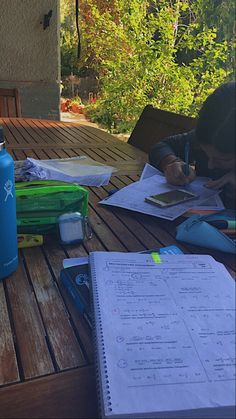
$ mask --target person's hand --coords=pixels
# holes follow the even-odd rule
[[[206,188],[216,189],[220,189],[226,187],[224,186],[229,186],[232,190],[234,189],[235,191],[236,187],[236,177],[234,171],[231,171],[229,172],[220,178],[216,180],[211,180],[207,182],[204,186],[208,187]]]
[[[185,163],[181,161],[176,161],[169,164],[165,167],[164,172],[167,182],[173,185],[185,185],[190,183],[194,180],[196,176],[195,171],[190,165],[189,168],[189,174],[187,177],[184,173],[185,165]]]
[[[236,204],[236,176],[234,171],[232,171],[218,179],[213,181],[213,180],[208,181],[204,186],[205,186],[212,189],[224,189],[224,197],[225,205],[230,208],[235,208]]]

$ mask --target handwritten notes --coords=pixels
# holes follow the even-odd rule
[[[234,282],[224,267],[216,262],[210,256],[196,255],[161,255],[161,263],[155,264],[151,256],[147,254],[94,252],[90,259],[91,265],[96,318],[98,355],[101,373],[101,386],[104,390],[108,379],[111,405],[104,404],[104,416],[115,415],[144,414],[172,412],[175,418],[180,411],[188,412],[188,416],[197,417],[196,412],[207,409],[225,408],[224,412],[230,415],[234,399],[235,367],[235,299]]]

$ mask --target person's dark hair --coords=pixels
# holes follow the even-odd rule
[[[200,111],[196,129],[196,139],[199,144],[212,145],[219,151],[225,153],[235,153],[235,80],[221,85],[206,99]]]

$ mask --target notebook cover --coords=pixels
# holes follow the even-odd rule
[[[83,265],[70,267],[65,269],[62,269],[60,273],[60,278],[64,286],[73,299],[75,303],[79,310],[82,314],[89,325],[91,327],[92,322],[90,297],[89,286],[88,279],[89,281],[89,276],[88,263]]]

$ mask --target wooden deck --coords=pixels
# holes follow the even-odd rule
[[[114,173],[108,186],[98,188],[90,187],[89,215],[94,237],[81,245],[63,246],[53,237],[48,237],[42,247],[21,250],[19,256],[19,268],[13,275],[0,283],[0,418],[77,418],[98,417],[91,332],[58,279],[64,257],[76,257],[83,256],[94,250],[127,251],[142,251],[146,249],[175,244],[175,227],[181,220],[170,222],[120,209],[99,206],[98,202],[108,194],[108,190],[116,187],[121,188],[137,180],[147,159],[146,154],[130,145],[120,141],[108,134],[95,128],[53,121],[2,118],[0,121],[3,125],[8,149],[15,159],[23,160],[28,156],[40,159],[73,157],[79,155],[87,155],[98,161],[117,167],[119,172]],[[235,258],[231,255],[193,246],[177,244],[186,252],[212,254],[217,260],[225,264],[231,273],[235,273]]]

